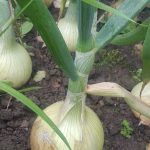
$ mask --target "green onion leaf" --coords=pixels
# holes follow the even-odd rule
[[[128,24],[129,20],[125,19],[122,17],[115,14],[113,15],[112,15],[106,23],[98,33],[96,37],[96,46],[97,50],[101,49],[111,41],[124,27]],[[149,2],[149,0],[125,0],[120,6],[118,9],[118,11],[119,11],[125,15],[129,17],[127,18],[132,18],[136,16]]]
[[[142,73],[142,77],[144,82],[146,82],[150,81],[150,23],[148,29],[148,30],[146,34],[146,37],[144,43],[144,47],[142,53],[143,68]]]
[[[143,26],[139,26],[134,29],[126,33],[117,35],[111,42],[111,44],[122,46],[127,45],[132,45],[144,40],[146,35],[147,29],[148,31],[148,26],[147,27]],[[148,25],[150,23],[150,17],[146,19],[142,24],[143,25]]]
[[[96,10],[95,8],[83,2],[81,1],[83,0],[78,0],[78,8],[79,12],[78,23],[79,21],[78,26],[79,35],[78,39],[77,50],[80,51],[84,52],[89,51],[94,48],[95,45],[93,37],[91,33],[92,26],[93,22],[94,14]]]

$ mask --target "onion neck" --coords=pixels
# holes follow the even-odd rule
[[[15,37],[12,25],[10,25],[10,26],[0,37],[0,54],[2,54],[3,53],[11,50],[11,48],[15,42]],[[11,13],[9,4],[7,0],[0,0],[0,32],[1,32],[6,28],[8,24],[8,20],[11,19]]]
[[[80,110],[81,114],[80,118],[82,122],[84,120],[85,108],[86,93],[85,92],[86,86],[87,88],[88,77],[93,65],[95,57],[95,50],[91,50],[90,52],[86,52],[86,53],[76,51],[76,57],[74,63],[76,67],[78,74],[78,79],[75,81],[74,81],[70,79],[69,80],[68,90],[64,105],[63,109],[62,110],[62,118],[66,115],[69,110],[75,106],[77,106],[79,112]],[[82,107],[79,107],[80,106]]]
[[[77,25],[77,4],[76,0],[71,0],[69,4],[69,6],[67,10],[66,14],[64,18],[66,20],[70,23],[76,23]]]
[[[0,0],[0,27],[3,27],[5,24],[9,19],[11,17],[11,13],[9,4],[8,0]]]
[[[11,50],[12,50],[13,45],[16,43],[15,38],[14,31],[13,33],[13,28],[10,26],[0,37],[0,54],[7,52]]]
[[[76,67],[78,74],[78,79],[75,81],[71,80],[70,78],[69,83],[68,91],[70,91],[72,93],[79,93],[77,94],[81,93],[81,95],[86,95],[85,92],[85,88],[87,87],[88,77],[93,65],[95,57],[95,51],[94,49],[89,52],[87,52],[85,53],[76,51],[76,57],[74,63]],[[75,101],[75,97],[73,101],[74,103],[78,102],[78,98],[77,97]],[[72,101],[72,98],[69,100]]]
[[[74,63],[76,67],[76,69],[78,73],[78,79],[76,81],[72,81],[70,78],[69,82],[69,90],[74,93],[86,92],[85,91],[85,87],[87,86],[88,78],[90,72],[93,66],[94,61],[95,57],[95,49],[92,50],[88,52],[80,52],[76,51],[76,55]]]

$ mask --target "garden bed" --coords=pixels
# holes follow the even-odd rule
[[[87,105],[90,107],[96,112],[103,124],[104,129],[105,133],[105,141],[104,150],[145,150],[147,142],[150,142],[150,128],[142,125],[139,126],[139,120],[135,118],[132,112],[129,108],[121,98],[100,97],[92,96],[87,96]],[[51,56],[47,52],[47,48],[42,48],[42,44],[36,40],[36,33],[37,32],[34,31],[25,37],[26,43],[34,48],[29,49],[29,51],[32,55],[33,67],[33,71],[31,79],[25,87],[37,86],[41,86],[42,89],[34,91],[24,93],[31,99],[39,106],[44,109],[51,104],[57,101],[64,100],[67,91],[68,79],[55,63]],[[106,52],[102,52],[102,55],[98,54],[95,63],[94,67],[90,75],[89,79],[89,83],[95,83],[107,81],[115,82],[130,90],[138,82],[133,78],[135,78],[137,69],[140,68],[141,64],[139,61],[139,55],[135,48],[131,47],[115,47],[110,45],[106,48]],[[0,97],[0,150],[30,150],[30,144],[29,140],[30,132],[32,124],[36,117],[36,115],[23,105],[12,98],[12,100],[10,101],[11,97],[7,95],[3,94]],[[126,120],[130,123],[130,127],[134,130],[129,139],[120,134],[122,128],[121,121]],[[46,71],[46,77],[42,81],[38,82],[33,81],[33,78],[37,71],[40,70]],[[7,108],[9,100],[10,102],[9,107]]]

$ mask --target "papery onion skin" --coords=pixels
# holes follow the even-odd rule
[[[68,125],[68,129],[65,133],[60,129],[64,135],[67,139],[72,149],[73,150],[102,150],[104,141],[104,135],[102,126],[97,116],[90,108],[86,107],[85,110],[85,115],[84,122],[82,128],[82,137],[81,141],[77,139],[78,132],[75,132],[76,130],[74,129],[74,134],[69,134],[73,136],[68,137],[69,133],[68,133],[70,130]],[[38,117],[34,123],[32,128],[30,140],[31,142],[31,149],[34,150],[66,150],[68,149],[61,139],[56,135],[52,129],[40,118]],[[49,117],[53,120],[56,125],[58,125],[59,120],[62,106],[63,106],[64,102],[60,101],[62,102],[59,102],[55,103],[48,107],[44,110]],[[69,139],[74,139],[72,138],[76,138],[76,140],[73,140],[69,141]],[[73,127],[77,126],[74,124],[72,124]],[[64,128],[66,127],[67,130],[67,124]],[[59,144],[59,145],[56,144],[60,143]],[[80,132],[79,135],[81,134]],[[75,133],[75,137],[74,135]]]
[[[141,95],[141,101],[142,101],[147,105],[150,107],[150,81],[144,88]],[[146,117],[135,111],[133,111],[136,117],[139,118],[140,118],[141,122],[140,123],[145,125],[150,126],[150,119]],[[136,96],[139,97],[140,97],[140,93],[142,86],[143,82],[138,83],[132,90],[131,93]]]

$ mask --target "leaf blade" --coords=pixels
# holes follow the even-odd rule
[[[147,82],[150,81],[150,23],[146,34],[146,35],[144,43],[143,52],[142,50],[142,55],[143,67],[142,74],[143,82]]]
[[[123,28],[128,24],[129,20],[127,20],[119,16],[113,15],[110,18],[98,33],[96,37],[96,45],[97,51],[101,49],[109,43]],[[130,18],[133,18],[135,16],[143,9],[145,5],[149,3],[149,0],[142,0],[144,1],[138,0],[125,0],[120,6],[118,10],[119,11],[120,11],[126,15]]]
[[[99,2],[95,0],[81,0],[84,2],[90,5],[95,7],[106,11],[110,13],[115,14],[119,16],[123,17],[123,18],[135,23],[137,23],[135,21],[129,18],[125,15],[119,11],[114,8],[111,7],[101,2]]]
[[[146,33],[148,29],[148,27],[142,26],[138,26],[138,27],[134,29],[127,33],[117,35],[111,42],[111,44],[116,45],[123,46],[128,45],[132,45],[144,40],[146,35]],[[150,16],[149,18],[145,20],[142,24],[144,25],[148,25],[150,22]]]
[[[96,9],[90,5],[87,5],[89,4],[83,2],[82,0],[78,0],[78,11],[79,9],[78,18],[78,29],[79,33],[77,46],[77,50],[82,52],[86,52],[89,51],[94,48],[95,44],[94,46],[94,41],[91,31],[93,22],[94,14],[96,11]]]

